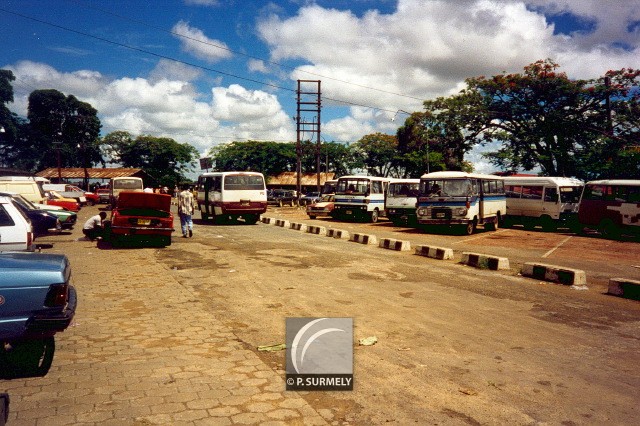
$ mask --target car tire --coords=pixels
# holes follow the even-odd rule
[[[46,375],[51,367],[55,351],[55,345],[54,336],[44,338],[29,340],[23,340],[15,342],[11,342],[12,349],[9,351],[0,351],[0,379],[9,379],[35,377],[42,377]]]

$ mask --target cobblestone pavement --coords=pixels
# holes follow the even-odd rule
[[[73,282],[78,291],[79,305],[74,322],[66,331],[56,336],[56,352],[52,368],[46,377],[0,382],[0,390],[9,392],[11,399],[9,425],[40,425],[87,424],[114,425],[185,424],[208,425],[245,424],[299,424],[309,425],[326,424],[325,420],[295,392],[285,392],[283,379],[246,347],[186,288],[173,279],[167,268],[154,259],[153,249],[103,250],[90,241],[77,241],[86,212],[80,217],[74,234],[43,238],[37,242],[54,242],[45,252],[67,254],[72,263]]]

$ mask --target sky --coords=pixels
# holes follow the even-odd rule
[[[55,89],[91,104],[98,112],[104,135],[117,130],[167,137],[194,145],[203,157],[211,147],[233,141],[256,140],[289,142],[296,140],[296,80],[321,80],[321,140],[352,143],[373,132],[394,134],[409,112],[422,111],[422,101],[455,94],[465,87],[465,78],[523,71],[524,66],[541,59],[552,58],[570,78],[597,78],[610,69],[640,68],[640,0],[285,0],[263,1],[241,0],[0,0],[0,67],[14,72],[14,103],[7,106],[18,115],[27,116],[28,94],[37,89]],[[476,149],[467,156],[478,172],[491,172],[495,169],[479,155],[484,148]],[[305,122],[318,120],[314,113],[302,113]],[[306,83],[302,89],[316,90],[315,83]],[[309,132],[302,138],[314,139]]]

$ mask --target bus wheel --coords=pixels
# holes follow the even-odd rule
[[[485,229],[489,231],[496,231],[499,227],[497,220],[496,222],[489,223],[485,224]]]
[[[377,208],[375,210],[370,213],[370,220],[373,224],[374,223],[378,222],[378,217],[379,217]]]
[[[473,221],[469,221],[465,226],[464,224],[464,234],[468,235],[472,235],[475,231],[476,227],[476,222],[474,219]]]
[[[600,223],[599,230],[603,237],[607,238],[616,239],[620,238],[620,231],[616,224],[610,219],[605,219]]]
[[[549,216],[543,216],[540,220],[541,226],[544,231],[548,231],[553,232],[557,230],[557,223]]]
[[[250,214],[252,215],[248,215],[244,216],[244,218],[245,224],[252,225],[256,224],[258,220],[258,215],[256,215]]]

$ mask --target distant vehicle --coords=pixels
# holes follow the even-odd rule
[[[579,204],[578,218],[581,225],[587,228],[595,228],[604,236],[609,238],[618,239],[624,234],[640,235],[640,180],[599,180],[586,182]]]
[[[142,179],[135,177],[115,177],[110,179],[110,203],[112,207],[115,207],[118,196],[120,192],[125,191],[132,191],[143,192],[144,188]]]
[[[262,213],[266,212],[267,206],[267,192],[263,175],[257,172],[230,171],[206,173],[198,177],[197,188],[197,202],[200,213],[203,220],[212,220],[217,223],[222,223],[242,219],[247,224],[255,224]]]
[[[0,253],[0,297],[2,304],[0,311],[0,379],[7,379],[43,376],[47,374],[53,360],[55,348],[54,335],[65,330],[70,324],[74,316],[77,304],[76,291],[70,282],[71,268],[66,256],[59,254],[27,253]]]
[[[293,207],[297,201],[296,191],[291,190],[277,189],[273,189],[268,193],[267,200],[268,204],[275,205],[282,207],[287,204]]]
[[[58,206],[70,211],[77,212],[80,210],[80,204],[74,199],[62,197],[60,194],[55,191],[46,191],[48,199],[46,204],[51,205]]]
[[[99,203],[108,204],[110,201],[110,189],[106,188],[96,189],[96,193],[98,197],[98,201]]]
[[[343,176],[338,179],[338,183],[336,188],[334,209],[332,215],[335,219],[343,220],[352,218],[359,219],[366,219],[373,223],[377,222],[379,217],[385,215],[384,201],[385,193],[389,182],[389,178],[366,176]]]
[[[130,245],[141,246],[145,245],[165,247],[171,245],[171,234],[174,230],[173,225],[173,215],[171,211],[171,196],[166,194],[149,193],[130,191],[120,191],[116,205],[112,212],[110,223],[105,225],[105,239],[115,246],[124,245]]]
[[[320,200],[314,203],[310,204],[306,206],[306,212],[310,219],[314,219],[320,216],[330,216],[334,208],[334,194],[328,194],[322,196]]]
[[[321,196],[321,193],[317,192],[310,192],[300,197],[300,204],[302,205],[306,205],[311,204],[320,200]]]
[[[77,187],[72,185],[66,184],[45,184],[41,185],[45,191],[55,191],[63,197],[66,198],[70,198],[74,199],[82,206],[87,205],[87,199],[84,191]]]
[[[0,251],[33,251],[33,233],[32,226],[29,220],[16,206],[10,197],[0,196]],[[0,321],[0,330],[2,326]]]
[[[393,179],[389,184],[386,195],[385,204],[386,216],[396,226],[417,226],[417,216],[416,211],[417,199],[419,192],[420,179]]]
[[[329,194],[335,194],[335,191],[337,186],[338,180],[336,179],[334,180],[329,180],[325,181],[321,193],[322,195]]]
[[[423,175],[420,180],[420,195],[418,199],[417,212],[418,221],[420,225],[459,228],[465,234],[469,235],[476,231],[477,224],[483,224],[486,230],[496,230],[506,211],[506,202],[503,178],[498,176],[451,171],[449,172],[435,172]]]
[[[555,230],[559,227],[568,227],[574,229],[577,222],[579,200],[584,186],[583,182],[577,179],[560,177],[525,177],[512,176],[504,178],[506,198],[506,215],[503,220],[506,227],[516,224],[521,224],[527,229],[531,229],[538,225],[544,230]]]
[[[39,182],[30,177],[20,176],[0,176],[0,191],[16,193],[20,194],[33,203],[45,203],[47,197]]]
[[[34,234],[34,238],[51,233],[57,233],[61,231],[62,227],[60,221],[56,215],[38,208],[27,200],[20,194],[16,194],[0,192],[0,196],[10,197],[15,205],[30,221],[32,225],[32,229]]]

